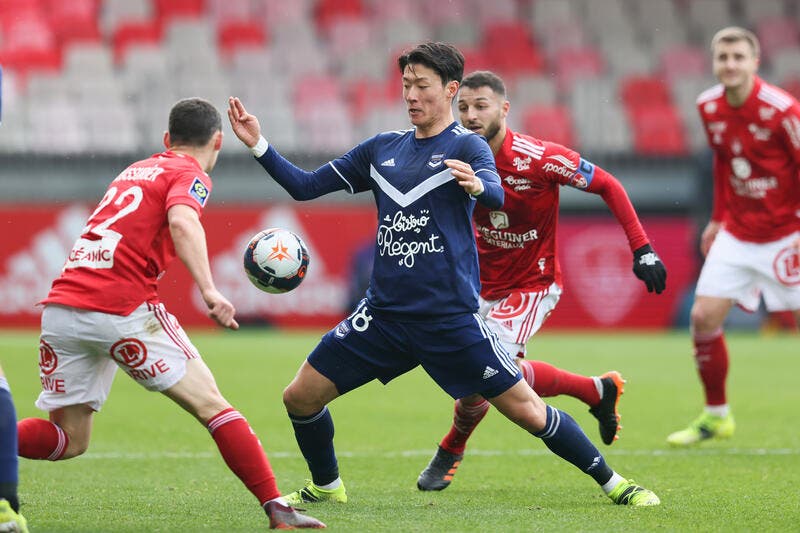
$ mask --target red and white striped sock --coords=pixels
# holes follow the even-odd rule
[[[233,473],[237,476],[262,505],[268,501],[280,496],[273,471],[263,448],[259,440],[245,418],[233,408],[229,408],[222,411],[210,419],[207,426],[224,460]]]
[[[35,459],[56,461],[62,458],[67,448],[69,441],[68,435],[57,425],[47,420],[36,418],[21,419],[17,424],[18,436],[18,455],[30,459]]]
[[[490,403],[482,398],[476,403],[468,403],[463,400],[456,400],[454,408],[454,421],[449,432],[439,444],[445,450],[454,454],[463,454],[466,447],[467,441],[472,433],[479,423],[485,416],[489,409]]]

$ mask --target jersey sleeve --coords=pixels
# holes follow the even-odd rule
[[[206,205],[211,193],[212,183],[208,175],[202,173],[189,171],[180,171],[171,182],[167,190],[165,205],[166,210],[175,205],[187,205],[191,207],[200,215]]]
[[[650,242],[644,230],[632,204],[623,186],[614,176],[603,169],[581,158],[579,172],[583,169],[592,168],[591,174],[592,176],[585,190],[588,192],[600,195],[622,227],[628,239],[630,249],[633,251]]]
[[[347,190],[354,193],[352,185],[343,179],[342,175],[329,163],[324,165],[313,171],[307,171],[298,167],[283,157],[271,144],[262,156],[256,158],[269,175],[296,200],[310,200],[338,190]]]
[[[504,194],[491,149],[484,139],[474,134],[468,134],[464,144],[465,153],[462,157],[465,162],[469,163],[475,174],[483,183],[484,191],[476,197],[477,201],[488,208],[495,209],[503,206]]]
[[[375,136],[366,140],[359,144],[342,156],[330,162],[329,165],[336,173],[343,182],[347,184],[347,190],[351,193],[356,193],[370,190],[370,164],[373,144],[378,136]]]
[[[800,104],[795,101],[792,106],[786,110],[781,120],[780,133],[783,137],[789,153],[790,153],[795,165],[800,166]]]

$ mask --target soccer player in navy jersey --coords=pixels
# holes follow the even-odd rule
[[[452,103],[463,75],[464,56],[450,44],[428,42],[402,54],[398,60],[405,102],[413,129],[380,133],[313,172],[304,171],[283,158],[261,135],[260,123],[237,98],[230,98],[228,113],[234,133],[251,150],[265,170],[297,200],[309,200],[340,189],[353,193],[371,191],[376,201],[378,222],[372,275],[366,295],[349,317],[325,334],[284,392],[283,399],[301,451],[311,471],[312,481],[286,498],[293,504],[321,501],[347,502],[347,496],[339,471],[333,443],[334,425],[327,404],[339,396],[378,378],[383,384],[420,365],[453,399],[480,393],[502,414],[543,441],[549,449],[595,479],[615,503],[639,506],[660,504],[657,495],[614,472],[570,416],[544,403],[522,379],[519,369],[477,312],[480,284],[472,215],[476,202],[495,210],[503,204],[503,192],[488,143],[453,120]]]

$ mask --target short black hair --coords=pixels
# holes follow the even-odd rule
[[[420,64],[431,69],[437,73],[445,85],[451,81],[461,82],[464,68],[464,56],[456,47],[450,44],[441,42],[426,42],[400,55],[397,63],[402,74],[406,66],[413,64]]]
[[[495,93],[505,98],[506,96],[506,88],[502,79],[497,75],[490,71],[485,70],[483,71],[475,71],[467,75],[461,82],[461,87],[466,87],[472,89],[477,89],[481,87],[488,87]]]
[[[214,134],[222,129],[221,117],[216,108],[205,99],[194,97],[183,99],[174,104],[169,115],[168,130],[171,144],[178,146],[203,146],[208,143]]]

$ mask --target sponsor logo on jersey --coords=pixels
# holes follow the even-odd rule
[[[532,185],[530,180],[526,178],[509,175],[502,180],[511,187],[512,187],[514,191],[519,192],[525,190],[530,189]]]
[[[43,340],[40,340],[39,351],[39,365],[41,373],[45,375],[50,375],[55,371],[58,365],[58,359],[56,353],[48,343]]]
[[[507,231],[503,231],[476,224],[475,226],[479,236],[483,239],[486,244],[505,249],[524,248],[526,243],[538,239],[538,229],[532,229],[520,234]]]
[[[498,374],[500,372],[499,371],[489,366],[486,366],[483,373],[483,376],[482,376],[484,380],[488,379]]]
[[[440,153],[438,154],[433,154],[429,160],[427,164],[429,167],[433,169],[441,165],[445,157],[445,153]]]
[[[189,191],[189,195],[195,199],[202,206],[204,206],[208,197],[209,193],[206,187],[201,180],[196,176],[190,187]]]
[[[514,165],[518,172],[529,169],[532,160],[530,156],[523,158],[516,156],[514,159],[512,164]]]
[[[707,128],[709,132],[712,136],[712,144],[722,144],[722,135],[725,131],[727,127],[727,123],[720,121],[716,121],[707,123]]]
[[[545,270],[546,260],[545,258],[540,258],[537,263],[541,273],[544,274]]]
[[[758,111],[759,117],[762,121],[766,121],[772,119],[776,110],[773,106],[761,106]]]
[[[571,161],[563,155],[557,154],[558,155],[548,156],[547,159],[551,159],[555,161],[555,163],[548,161],[543,165],[542,170],[546,172],[551,172],[569,178],[573,176],[577,169],[577,166]]]
[[[758,141],[769,141],[771,134],[771,130],[767,128],[760,127],[753,123],[748,125],[748,130],[752,134],[754,139]]]
[[[743,148],[741,142],[738,138],[733,140],[731,144],[731,150],[733,154],[737,155],[741,154]]]
[[[708,101],[704,106],[704,112],[708,114],[712,114],[716,112],[717,108],[717,103],[714,101]]]
[[[795,247],[791,246],[781,250],[777,255],[773,264],[774,270],[777,278],[782,284],[792,286],[800,285],[800,254]]]
[[[415,265],[417,256],[444,252],[444,247],[439,234],[435,233],[426,234],[423,229],[427,227],[431,219],[428,209],[423,209],[417,214],[407,214],[402,211],[397,211],[393,217],[386,215],[378,228],[377,235],[377,250],[381,256],[396,257],[399,265],[411,268]]]
[[[387,167],[393,167],[395,166],[395,162],[394,158],[391,158],[387,160],[383,162],[382,162],[380,166]]]

